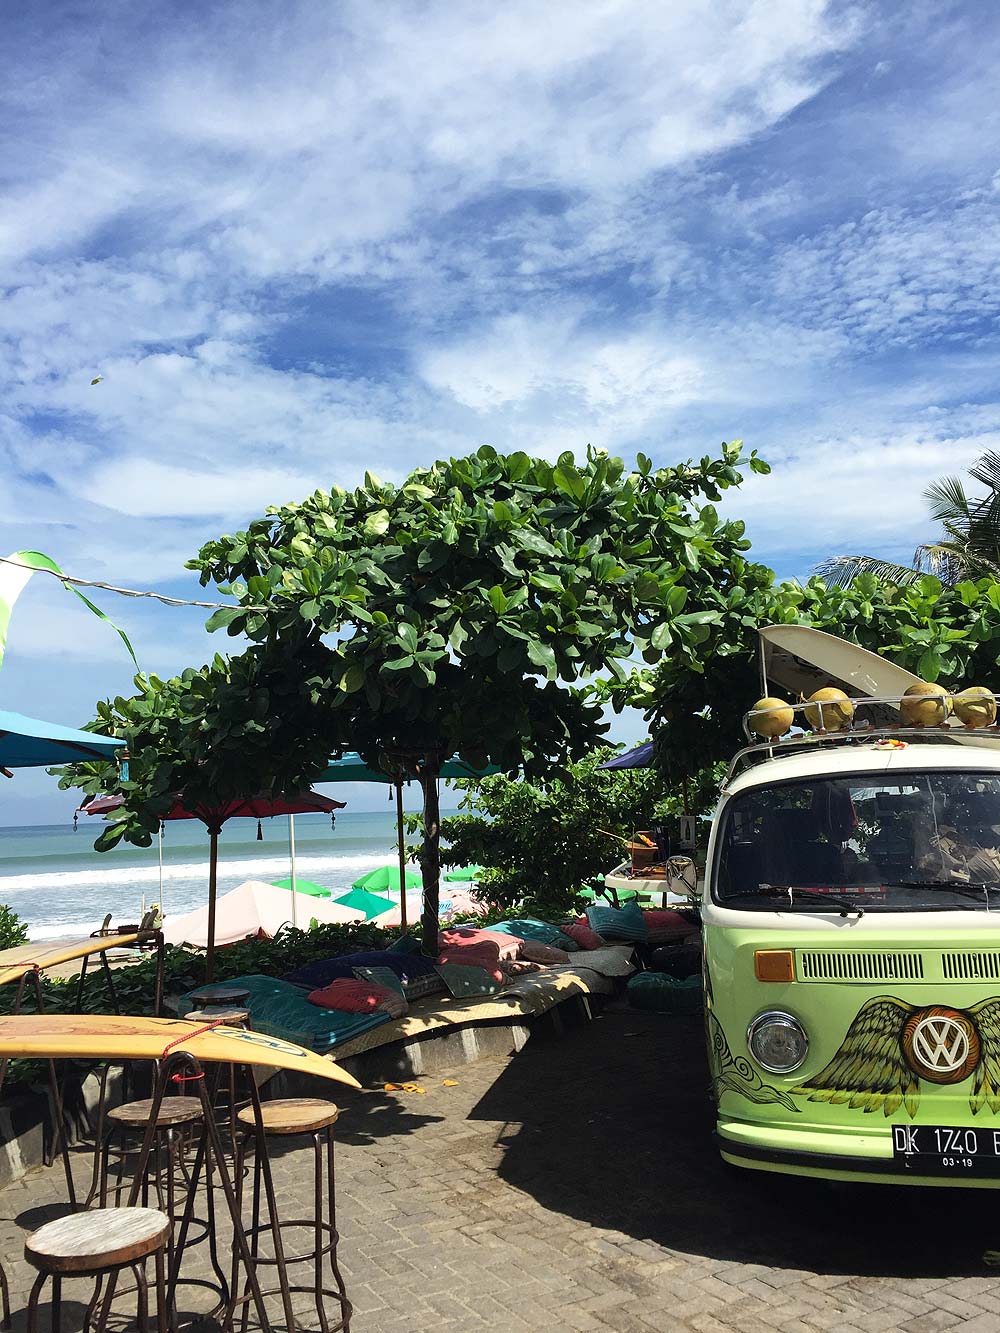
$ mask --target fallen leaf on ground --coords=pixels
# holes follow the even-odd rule
[[[450,1079],[446,1079],[442,1081],[442,1086],[447,1087],[451,1087],[459,1085],[457,1080]]]

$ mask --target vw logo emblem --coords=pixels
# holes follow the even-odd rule
[[[959,1011],[942,1008],[920,1010],[912,1016],[904,1028],[902,1044],[904,1053],[912,1068],[923,1078],[931,1082],[944,1083],[960,1082],[969,1076],[979,1062],[980,1046],[978,1033],[970,1018]]]

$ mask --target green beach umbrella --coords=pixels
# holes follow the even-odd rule
[[[371,893],[363,889],[354,889],[334,900],[335,904],[364,914],[366,920],[370,920],[394,908],[396,905],[391,899]]]
[[[314,882],[296,878],[295,885],[295,890],[299,893],[318,898],[331,898],[330,890]],[[274,887],[290,890],[292,889],[292,881],[289,877],[273,882]]]
[[[352,889],[377,893],[388,891],[400,893],[400,872],[398,866],[382,866],[365,874],[353,883]],[[421,887],[422,881],[419,870],[407,868],[405,872],[405,889]]]
[[[469,865],[469,866],[454,868],[443,874],[442,878],[446,881],[450,882],[459,881],[472,881],[482,874],[484,867],[477,865]]]
[[[332,760],[320,782],[373,782],[388,785],[394,789],[397,815],[397,839],[399,868],[391,884],[368,883],[365,877],[355,883],[354,888],[392,888],[398,893],[405,860],[402,789],[404,781],[409,781],[407,775],[401,772],[390,773],[369,767],[356,752],[347,752]],[[472,779],[481,778],[500,771],[492,764],[481,770],[471,767],[455,755],[443,763],[439,776],[446,779]],[[407,923],[407,906],[404,894],[400,902],[402,927],[405,933]],[[411,881],[409,871],[405,871],[406,887],[419,887],[421,883],[419,876]]]

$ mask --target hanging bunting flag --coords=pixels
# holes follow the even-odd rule
[[[40,569],[49,570],[60,576],[63,572],[51,558],[37,551],[23,550],[11,554],[5,563],[0,564],[0,666],[3,660],[12,610],[18,597],[35,571]],[[138,663],[132,646],[126,634],[104,612],[77,589],[68,584],[63,584],[67,589],[72,592],[97,616],[111,626],[122,640],[138,670]]]

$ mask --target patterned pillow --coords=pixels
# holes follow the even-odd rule
[[[393,992],[371,982],[354,978],[339,978],[330,983],[327,987],[312,991],[308,997],[309,1002],[320,1007],[351,1013],[371,1013],[380,1008],[385,1001],[393,998]]]
[[[435,994],[443,993],[446,989],[443,979],[434,969],[433,963],[431,973],[404,981],[404,993],[408,1003],[412,1003],[416,1000]]]
[[[488,947],[444,948],[438,958],[439,972],[441,965],[460,966],[469,966],[486,972],[496,980],[501,981],[504,975],[500,968],[500,960]]]
[[[506,979],[501,976],[500,981],[491,973],[479,967],[464,964],[444,963],[438,965],[437,970],[445,986],[453,998],[497,994],[503,989]]]
[[[355,975],[360,979],[381,987],[387,993],[377,1008],[389,1013],[392,1018],[403,1017],[409,1009],[402,982],[390,968],[370,967],[355,968]]]
[[[544,945],[534,940],[522,940],[518,957],[539,964],[552,964],[569,962],[569,952],[549,945]]]
[[[455,950],[465,948],[473,948],[480,952],[490,952],[493,958],[515,958],[518,952],[518,938],[510,933],[462,926],[441,930],[439,940],[441,949]]]
[[[582,917],[577,921],[561,927],[562,931],[570,938],[583,950],[596,950],[605,946],[606,941],[588,925],[586,917]]]
[[[591,928],[606,940],[620,940],[642,942],[647,941],[648,929],[642,911],[634,901],[619,909],[608,906],[594,904],[586,909],[587,920]]]

